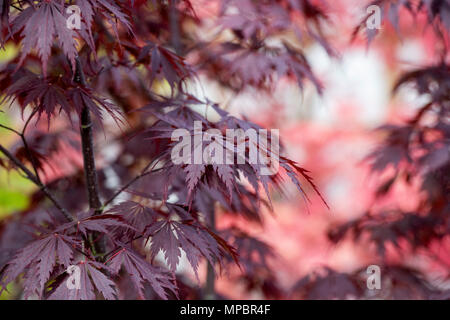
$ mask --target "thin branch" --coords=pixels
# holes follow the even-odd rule
[[[27,128],[29,123],[36,113],[38,109],[34,109],[33,111],[25,123],[25,124],[20,135],[22,141],[26,152],[29,159],[31,163],[36,177],[39,182],[42,183],[42,181],[39,175],[38,171],[38,167],[36,163],[35,159],[32,154],[26,139],[25,134]]]
[[[143,177],[153,172],[155,171],[153,171],[147,172],[147,171],[152,163],[151,161],[149,164],[144,167],[139,175],[135,177],[127,183],[120,188],[112,197],[105,202],[103,206],[104,208],[108,205],[113,201],[122,193],[129,187],[137,181]]]
[[[24,10],[12,4],[10,5],[17,10],[22,12]]]
[[[63,215],[69,222],[73,221],[72,217],[64,207],[57,201],[55,197],[41,181],[19,160],[5,148],[0,144],[0,152],[4,154],[8,158],[19,168],[24,172],[27,179],[28,179],[38,186],[41,190],[46,196],[55,206]]]
[[[37,113],[38,109],[36,108],[35,108],[26,121],[22,130],[22,135],[25,135],[26,130],[29,124],[36,113]]]
[[[35,175],[38,181],[42,183],[37,168],[34,157],[32,156],[31,149],[30,149],[25,137],[25,133],[28,125],[33,117],[36,113],[38,109],[34,109],[33,111],[25,123],[25,124],[21,132],[7,126],[0,124],[0,127],[12,132],[19,136],[21,139],[23,144],[29,160],[32,165]]]
[[[10,131],[20,136],[21,133],[12,128],[9,127],[4,125],[0,124],[0,128],[2,128],[6,130]]]

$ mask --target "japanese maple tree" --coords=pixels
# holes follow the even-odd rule
[[[234,262],[248,278],[265,266],[265,257],[273,254],[268,246],[238,229],[216,230],[215,219],[219,209],[261,223],[261,207],[271,208],[270,188],[279,188],[287,177],[307,201],[312,191],[320,195],[308,171],[283,155],[279,155],[280,170],[272,175],[262,175],[261,166],[250,162],[248,151],[251,141],[247,141],[244,159],[228,164],[197,164],[175,163],[170,160],[176,146],[170,135],[175,129],[184,129],[193,134],[194,121],[200,123],[203,130],[214,129],[222,136],[229,129],[261,129],[258,125],[231,115],[222,107],[222,101],[211,101],[192,89],[200,73],[215,79],[222,85],[236,92],[247,89],[270,92],[280,78],[292,79],[302,88],[310,82],[320,93],[323,89],[320,80],[315,76],[300,46],[288,42],[282,35],[293,31],[299,43],[318,42],[331,56],[336,54],[321,31],[328,17],[317,0],[223,0],[217,2],[213,37],[201,37],[197,31],[203,21],[197,14],[195,3],[189,0],[145,1],[78,0],[74,1],[46,0],[0,0],[1,47],[18,46],[19,54],[0,67],[0,87],[4,97],[2,107],[20,108],[24,126],[17,129],[0,123],[1,128],[17,134],[17,142],[8,148],[0,142],[0,169],[17,171],[37,186],[29,208],[2,221],[0,232],[0,283],[4,289],[13,281],[20,283],[22,296],[46,299],[130,299],[215,298],[214,280],[218,272]],[[184,254],[200,284],[199,266],[206,260],[208,267],[204,288],[198,292],[177,269]],[[67,21],[72,4],[80,9],[80,28],[68,28]],[[77,290],[67,285],[70,266],[79,266],[80,286]],[[233,143],[227,154],[240,157]],[[275,153],[269,146],[257,152]],[[211,141],[202,142],[201,148],[207,148]]]

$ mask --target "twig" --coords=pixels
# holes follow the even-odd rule
[[[113,253],[115,254],[119,248],[119,250],[124,247],[123,246],[119,246],[117,247],[116,247],[107,253],[103,255],[103,258],[105,258],[109,255]],[[135,240],[145,237],[143,235],[139,235],[132,239],[124,243],[127,244],[128,244]],[[108,259],[105,263],[109,261],[112,258]]]
[[[14,129],[1,124],[0,123],[0,127],[4,129],[12,132],[18,135],[20,135],[20,132],[19,132]]]
[[[26,177],[40,188],[41,190],[47,197],[63,215],[69,222],[73,221],[72,217],[64,207],[58,202],[54,196],[42,182],[22,163],[12,154],[5,148],[0,144],[0,152],[4,154],[8,158],[19,168],[24,172]]]
[[[42,181],[40,178],[38,171],[38,167],[32,154],[26,139],[25,134],[27,128],[29,123],[36,113],[38,109],[34,109],[30,116],[25,123],[21,133],[20,132],[20,137],[23,143],[25,150],[30,161],[32,165],[35,175],[38,180],[38,181],[42,183]]]
[[[103,208],[104,208],[112,202],[118,196],[122,193],[129,187],[138,180],[147,175],[151,173],[153,171],[147,172],[146,172],[149,168],[152,163],[151,161],[148,165],[146,165],[139,175],[135,177],[123,186],[109,199],[104,203]]]
[[[35,161],[34,157],[32,156],[31,149],[30,149],[25,137],[25,133],[28,125],[31,120],[36,113],[38,109],[34,109],[32,113],[25,123],[25,124],[21,132],[7,126],[0,124],[0,127],[12,132],[19,136],[21,139],[28,158],[33,168],[35,176],[39,182],[43,183],[42,182],[39,175]]]

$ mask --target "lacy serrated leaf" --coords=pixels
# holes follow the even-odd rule
[[[37,7],[29,7],[20,14],[30,16],[24,25],[24,28],[21,34],[24,38],[20,62],[21,65],[26,57],[35,47],[38,52],[42,62],[43,69],[43,73],[47,74],[47,64],[53,43],[57,36],[60,45],[74,67],[76,52],[76,45],[73,31],[67,28],[66,23],[66,18],[60,13],[65,7],[54,1],[41,1]],[[16,22],[20,22],[23,20],[18,17]]]
[[[176,289],[171,276],[160,269],[152,265],[132,249],[128,247],[123,247],[111,257],[109,266],[116,275],[122,267],[126,272],[130,274],[131,279],[141,297],[144,298],[143,285],[145,282],[149,284],[157,294],[157,295],[163,299],[168,299],[167,290],[176,293]]]
[[[125,201],[109,209],[107,213],[115,214],[120,216],[127,222],[137,230],[142,231],[148,226],[154,222],[159,215],[152,209],[137,202],[133,201]]]
[[[100,215],[90,216],[82,219],[67,223],[61,226],[56,229],[57,231],[66,230],[70,228],[74,227],[81,233],[86,236],[88,231],[95,231],[107,234],[110,233],[111,229],[114,227],[133,228],[129,225],[128,225],[122,217],[118,215],[108,214],[104,214]]]
[[[108,271],[108,267],[100,263],[92,261],[82,261],[75,266],[78,267],[80,279],[79,288],[75,287],[70,287],[66,284],[69,279],[65,277],[62,282],[49,296],[49,300],[92,300],[96,298],[94,288],[98,290],[106,300],[115,300],[117,295],[116,287],[113,281],[104,273],[99,270],[104,269]]]
[[[171,220],[165,221],[158,221],[146,230],[145,236],[151,238],[151,259],[154,259],[159,252],[162,251],[169,267],[173,273],[175,272],[181,256],[181,249],[186,253],[186,257],[191,265],[198,279],[198,268],[199,262],[202,256],[204,257],[213,265],[223,257],[226,251],[232,251],[231,247],[224,241],[205,228],[192,220],[184,221],[180,222]]]
[[[189,192],[193,192],[196,186],[205,172],[206,168],[206,166],[202,164],[189,164],[183,169],[186,173],[186,179],[187,185]]]
[[[58,233],[54,233],[48,235],[41,239],[34,241],[19,251],[15,256],[8,264],[2,277],[5,284],[9,283],[18,277],[21,273],[33,270],[32,278],[39,280],[39,286],[34,285],[39,289],[37,294],[41,294],[44,287],[56,265],[67,267],[73,259],[73,246],[76,244],[73,238]],[[29,278],[29,274],[25,277]]]

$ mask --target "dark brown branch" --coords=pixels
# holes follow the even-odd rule
[[[86,181],[89,204],[90,209],[93,209],[97,214],[101,212],[102,207],[99,195],[98,186],[98,178],[95,164],[95,160],[93,144],[93,138],[92,121],[90,111],[87,107],[84,107],[80,116],[80,131],[82,146],[82,151],[84,163],[84,169]],[[88,86],[82,68],[79,58],[77,56],[76,61],[76,69],[74,73],[74,82],[86,87]]]
[[[83,164],[85,175],[88,200],[90,209],[94,210],[94,215],[102,213],[102,205],[100,200],[98,182],[98,177],[95,162],[95,156],[93,144],[93,124],[89,108],[84,106],[81,112],[80,119],[80,133],[82,146]],[[87,87],[87,83],[79,57],[77,55],[73,81],[84,87]],[[93,239],[95,237],[95,233],[90,233],[88,236],[88,244],[95,256],[96,252],[102,253],[105,252],[105,238],[100,236],[100,240],[95,246]]]
[[[93,144],[92,121],[89,110],[85,107],[82,111],[81,116],[81,127],[80,129],[82,145],[82,149],[84,164],[84,168],[87,187],[89,203],[90,208],[94,210],[98,213],[102,207],[99,196],[98,185],[98,178],[95,163]]]
[[[55,206],[63,215],[68,221],[73,221],[73,219],[66,209],[64,209],[62,205],[58,202],[54,196],[42,182],[19,160],[5,148],[0,144],[0,152],[2,153],[19,168],[23,171],[28,179],[38,186],[41,190],[46,196]]]

